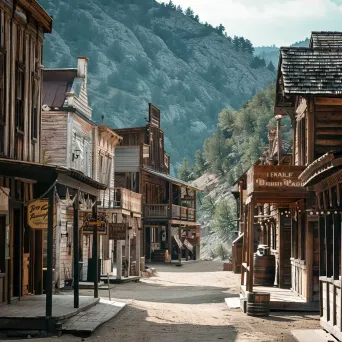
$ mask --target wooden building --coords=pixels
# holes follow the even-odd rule
[[[122,129],[114,129],[123,139],[120,145],[116,150],[115,179],[116,187],[123,187],[142,194],[143,202],[143,240],[141,246],[141,255],[145,256],[146,260],[162,261],[181,258],[199,258],[200,236],[200,230],[196,220],[196,193],[198,189],[170,175],[170,159],[164,150],[164,133],[160,127],[160,110],[149,103],[149,117],[147,125],[143,127]]]
[[[0,1],[0,173],[0,299],[0,303],[10,303],[12,298],[19,298],[35,288],[37,293],[42,292],[42,249],[38,247],[42,239],[42,231],[31,231],[27,229],[26,210],[25,203],[33,199],[52,184],[49,174],[39,180],[41,184],[37,184],[37,177],[41,170],[37,165],[37,175],[22,172],[26,165],[36,165],[40,160],[40,111],[43,41],[45,33],[51,33],[52,27],[52,19],[36,1],[13,1]],[[36,269],[29,254],[35,239],[36,243]]]
[[[311,207],[307,208],[310,221],[314,222],[314,237],[315,245],[319,246],[319,281],[320,303],[320,320],[322,327],[342,341],[342,312],[341,279],[342,272],[341,255],[341,200],[340,196],[341,188],[341,169],[342,161],[340,152],[342,147],[342,87],[341,83],[342,67],[342,32],[312,32],[310,47],[304,50],[289,49],[282,51],[281,59],[288,67],[281,70],[283,80],[279,84],[279,89],[287,98],[286,102],[290,108],[296,108],[297,102],[301,105],[303,113],[302,125],[306,126],[306,131],[310,138],[304,146],[308,152],[305,170],[299,177],[305,186],[314,190],[315,195]],[[302,75],[310,82],[302,82]],[[290,107],[291,103],[296,105]]]
[[[281,136],[281,116],[277,115],[277,127],[269,127],[269,147],[265,149],[259,161],[249,169],[243,177],[238,181],[240,196],[240,229],[243,234],[242,266],[242,291],[245,296],[247,291],[259,290],[255,285],[275,286],[282,289],[290,289],[302,298],[307,307],[313,308],[318,307],[319,294],[317,269],[318,263],[317,228],[313,222],[307,218],[306,209],[311,206],[310,191],[303,186],[298,177],[305,168],[306,149],[301,150],[301,144],[307,145],[307,130],[304,134],[300,127],[292,122],[293,135],[301,139],[297,139],[292,147],[282,141]],[[256,253],[259,245],[267,245],[270,256],[269,263],[261,274]],[[302,159],[298,158],[299,153]]]
[[[115,247],[109,231],[113,229],[113,223],[120,221],[121,215],[117,209],[117,190],[114,186],[115,147],[122,138],[104,124],[98,125],[92,120],[92,110],[88,103],[87,79],[88,75],[87,69],[88,63],[87,57],[79,57],[77,68],[71,69],[44,69],[44,88],[42,112],[42,146],[43,162],[49,164],[68,168],[79,171],[85,176],[105,185],[105,189],[97,193],[98,204],[94,204],[90,194],[85,191],[81,196],[78,204],[80,212],[79,218],[80,242],[80,280],[85,281],[94,281],[95,260],[93,256],[94,247],[93,230],[89,223],[93,205],[97,206],[99,220],[104,223],[99,232],[97,246],[99,254],[98,274],[112,273],[115,253],[113,254]],[[68,188],[61,192],[57,209],[58,224],[56,230],[56,255],[55,259],[56,275],[56,286],[60,288],[72,283],[74,266],[73,246],[74,204],[75,195]],[[141,228],[141,195],[128,192],[124,194],[129,196],[129,200],[137,198],[138,205],[134,207],[137,224]]]

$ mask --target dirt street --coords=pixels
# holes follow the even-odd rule
[[[119,301],[124,301],[129,304],[118,316],[101,327],[86,341],[155,342],[193,342],[197,341],[208,342],[221,340],[229,342],[262,341],[294,341],[289,330],[301,328],[319,328],[318,316],[293,313],[272,313],[268,319],[248,317],[239,310],[229,310],[223,299],[238,294],[239,282],[239,277],[231,272],[222,272],[222,262],[201,261],[188,263],[181,267],[169,265],[157,265],[158,275],[152,278],[144,279],[139,283],[117,285],[112,291],[112,297]],[[50,341],[80,341],[80,338],[65,335],[58,339],[54,338]],[[101,291],[100,295],[108,298],[108,291]],[[82,294],[92,294],[92,291],[82,291]]]

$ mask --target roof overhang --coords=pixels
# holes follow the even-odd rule
[[[172,183],[177,184],[190,189],[200,192],[203,191],[198,188],[191,185],[190,184],[183,181],[175,178],[167,174],[162,173],[148,168],[141,168],[142,170],[143,171],[155,176],[156,176]]]
[[[40,183],[48,183],[50,184],[56,181],[61,184],[76,188],[87,189],[86,191],[94,195],[97,195],[98,190],[105,190],[107,186],[92,179],[79,171],[56,166],[10,159],[0,158],[0,175],[6,177],[13,177],[31,180]]]
[[[299,178],[305,186],[310,186],[318,184],[319,182],[328,177],[334,173],[342,168],[342,152],[329,152],[317,159],[312,163],[300,174]]]
[[[29,12],[36,21],[42,26],[44,34],[45,33],[51,33],[52,31],[52,18],[37,1],[33,0],[18,0],[17,4],[22,7]]]

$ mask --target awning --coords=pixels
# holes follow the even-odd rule
[[[188,183],[173,177],[167,174],[162,173],[148,168],[142,168],[142,170],[148,173],[163,179],[170,182],[181,185],[199,192],[201,191],[199,188],[195,187]]]
[[[3,158],[0,158],[0,176],[11,177],[33,180],[38,182],[51,184],[56,181],[61,184],[67,183],[70,184],[84,184],[95,190],[105,190],[107,186],[96,181],[79,171],[62,167],[37,163],[16,160]]]

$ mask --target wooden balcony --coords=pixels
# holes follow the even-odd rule
[[[114,207],[115,209],[119,209],[123,211],[136,213],[141,215],[142,211],[142,195],[129,190],[124,188],[115,188],[114,203]]]
[[[145,219],[159,219],[174,220],[194,222],[196,221],[196,209],[190,208],[174,205],[171,206],[171,213],[169,204],[149,204],[144,206],[144,215]]]

